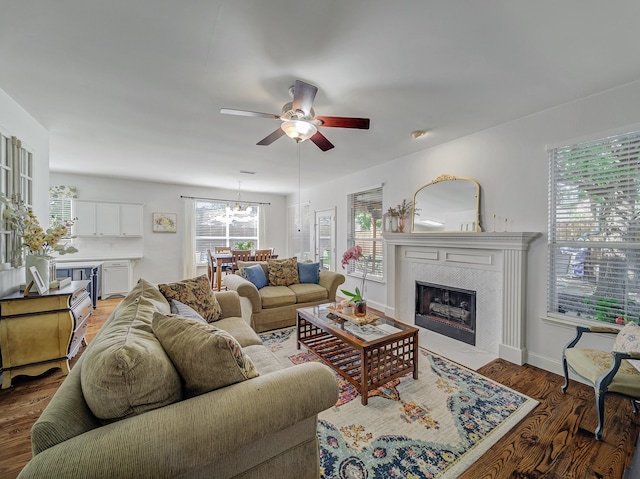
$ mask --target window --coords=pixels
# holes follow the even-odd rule
[[[549,235],[549,284],[548,307],[550,313],[611,323],[632,320],[638,322],[640,314],[640,185],[640,131],[558,148],[550,150]]]
[[[73,198],[77,198],[77,191],[76,187],[71,187],[60,185],[52,185],[49,189],[49,225],[67,224],[73,219],[72,212],[72,202]]]
[[[245,205],[235,206],[220,202],[196,200],[195,205],[196,231],[196,256],[200,264],[207,264],[207,249],[214,251],[215,246],[226,246],[232,249],[254,249],[258,247],[259,218],[259,205]]]
[[[366,268],[367,278],[381,280],[383,276],[383,270],[384,248],[382,234],[382,187],[377,187],[368,190],[348,195],[348,234],[347,238],[348,248],[357,245],[361,246],[364,256],[370,258],[368,262],[363,260],[351,263],[347,268],[347,273],[364,274]]]
[[[20,267],[23,263],[24,254],[22,249],[21,226],[8,218],[8,211],[31,207],[33,202],[33,155],[22,143],[17,137],[7,135],[0,131],[0,193],[8,200],[7,204],[0,207],[0,216],[4,219],[0,224],[0,263],[10,263],[12,267]],[[16,217],[20,215],[12,215]]]

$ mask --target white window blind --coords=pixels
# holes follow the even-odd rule
[[[612,323],[631,320],[637,322],[640,314],[640,202],[640,131],[558,148],[550,150],[549,235],[549,281],[548,310],[552,313]]]
[[[73,219],[72,200],[77,197],[77,188],[61,185],[51,185],[49,189],[49,225],[67,224]]]
[[[195,205],[195,219],[196,223],[195,252],[199,264],[207,264],[207,248],[213,252],[216,246],[225,246],[231,249],[258,249],[259,216],[259,206],[242,204],[241,206],[212,201],[196,200]]]
[[[347,238],[348,248],[359,244],[363,251],[363,255],[371,259],[369,261],[361,260],[357,262],[352,262],[347,268],[348,273],[364,274],[366,268],[367,278],[383,279],[384,246],[382,235],[382,208],[383,190],[381,186],[348,195],[348,225],[349,229]]]

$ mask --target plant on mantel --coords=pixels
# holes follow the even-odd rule
[[[398,205],[394,208],[389,208],[388,213],[390,216],[398,218],[398,226],[399,232],[404,232],[405,227],[406,223],[406,218],[412,213],[413,207],[413,202],[403,199],[401,204]]]

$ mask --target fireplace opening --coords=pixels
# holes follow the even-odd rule
[[[458,288],[416,281],[415,310],[415,321],[416,325],[475,346],[476,330],[476,292]]]

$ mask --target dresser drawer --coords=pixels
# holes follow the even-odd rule
[[[87,318],[91,315],[92,311],[92,302],[89,294],[86,294],[78,301],[72,306],[71,310],[71,314],[73,315],[75,323],[75,329],[77,329],[79,325],[86,321]]]
[[[74,308],[75,304],[84,300],[85,297],[90,297],[89,292],[87,288],[86,287],[75,291],[71,296],[69,302],[69,306],[70,308]]]
[[[84,321],[78,327],[74,332],[71,341],[69,345],[68,357],[70,358],[76,355],[85,336],[88,325],[87,318],[86,317]]]

